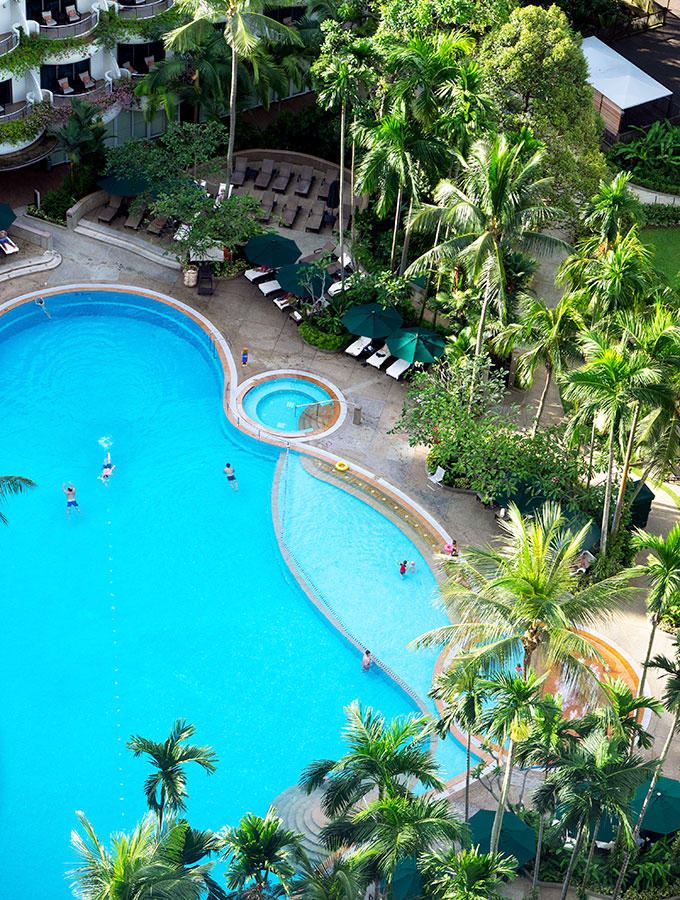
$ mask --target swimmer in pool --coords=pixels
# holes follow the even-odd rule
[[[110,475],[116,466],[111,464],[111,456],[110,452],[108,452],[103,464],[102,474],[97,478],[102,481],[106,486],[108,486],[107,482]]]
[[[48,318],[51,318],[51,315],[47,309],[45,305],[45,300],[41,297],[34,300],[35,304],[40,308],[41,308]]]
[[[71,507],[74,507],[81,515],[82,513],[75,498],[76,494],[76,490],[70,481],[67,489],[66,484],[63,484],[63,493],[65,493],[67,497],[67,518],[70,518]]]
[[[361,664],[364,671],[368,671],[371,665],[371,654],[369,650],[366,650],[362,658]]]
[[[226,475],[232,489],[238,492],[238,483],[236,480],[235,473],[233,468],[228,461],[223,471]]]

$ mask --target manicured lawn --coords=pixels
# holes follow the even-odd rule
[[[680,228],[656,228],[652,229],[642,229],[641,238],[644,244],[654,250],[653,265],[664,273],[674,282],[677,278],[680,267]]]

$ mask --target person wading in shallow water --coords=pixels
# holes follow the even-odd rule
[[[228,461],[223,471],[226,475],[232,489],[238,491],[238,483],[236,479],[234,470]]]
[[[67,518],[70,518],[71,507],[74,507],[81,515],[82,513],[75,498],[76,490],[70,481],[68,488],[63,483],[63,492],[67,497]]]
[[[366,650],[362,658],[361,664],[364,671],[368,671],[371,665],[371,654],[369,650]]]

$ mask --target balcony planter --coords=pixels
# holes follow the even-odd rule
[[[37,141],[41,137],[46,128],[42,128],[35,134],[28,138],[19,139],[15,142],[3,141],[0,137],[0,156],[5,154],[14,153],[24,149]]]

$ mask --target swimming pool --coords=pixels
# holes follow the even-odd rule
[[[183,314],[140,295],[92,290],[49,296],[50,321],[30,302],[0,317],[3,419],[0,447],[5,472],[33,477],[38,487],[4,505],[11,524],[2,532],[5,584],[0,652],[3,663],[4,706],[0,729],[3,786],[0,795],[0,836],[12,850],[5,862],[3,893],[15,900],[61,900],[71,895],[63,875],[72,857],[68,841],[77,808],[85,811],[102,839],[115,830],[130,829],[146,810],[142,788],[148,767],[124,749],[131,733],[163,740],[176,717],[195,723],[198,743],[213,745],[220,759],[217,774],[189,773],[189,814],[193,827],[217,829],[236,822],[247,810],[263,813],[276,795],[295,782],[311,758],[332,757],[342,751],[343,706],[357,698],[391,716],[415,709],[406,695],[375,668],[364,675],[356,652],[313,608],[283,562],[272,524],[271,493],[279,450],[244,436],[226,422],[221,404],[223,376],[213,341]],[[353,631],[376,651],[384,645],[391,666],[409,680],[411,660],[425,659],[388,641],[388,615],[416,614],[412,635],[444,621],[431,602],[435,579],[400,530],[385,520],[376,541],[374,513],[338,488],[296,477],[296,453],[290,452],[289,539],[320,580],[326,570],[352,572]],[[384,574],[383,543],[418,561],[418,577],[399,586],[399,604],[391,607],[396,587]],[[338,546],[316,545],[307,531],[315,505]],[[377,617],[361,622],[356,592],[361,572]],[[74,482],[82,515],[67,520],[62,482]],[[97,479],[107,445],[117,466],[107,488]],[[222,471],[227,458],[235,468],[241,490],[231,492]],[[464,768],[462,747],[447,741],[457,752],[447,769],[450,777]],[[16,840],[17,834],[39,835],[39,843]],[[362,559],[351,558],[361,544]]]
[[[266,430],[291,436],[304,435],[325,430],[337,421],[342,401],[337,392],[317,379],[304,373],[278,374],[271,373],[259,377],[244,385],[239,398],[239,404],[245,416],[255,424],[261,426]]]

